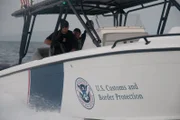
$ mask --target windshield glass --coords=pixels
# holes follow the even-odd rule
[[[98,16],[92,17],[93,22],[94,20],[95,27],[96,29],[104,27],[113,27],[114,25],[114,21],[113,23],[114,19],[113,21],[113,16],[103,17],[105,16],[100,15]],[[129,14],[127,19],[126,26],[138,26],[143,27],[142,20],[141,22],[140,15],[138,14]],[[123,17],[122,25],[124,25],[124,14]]]

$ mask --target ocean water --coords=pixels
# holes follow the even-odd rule
[[[18,41],[0,41],[0,64],[9,64],[11,65],[16,64],[18,63],[19,55],[20,42]],[[42,47],[44,46],[43,42],[31,42],[29,46],[28,52],[26,56],[23,60],[23,62],[27,62],[30,61],[33,54],[36,50],[38,47]]]

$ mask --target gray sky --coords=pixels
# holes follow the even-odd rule
[[[15,18],[11,16],[11,13],[20,8],[20,0],[0,0],[0,40],[4,39],[8,36],[16,36],[18,37],[14,39],[10,38],[8,39],[16,40],[20,38],[20,35],[22,32],[23,19],[21,18]],[[46,36],[51,32],[52,32],[55,26],[57,18],[57,16],[53,16],[47,15],[49,16],[37,16],[37,18],[34,30],[34,40],[32,41],[43,41]],[[147,9],[142,11],[134,12],[140,14],[140,17],[143,24],[147,32],[148,32],[151,34],[155,34],[157,29],[157,27],[161,13],[162,7],[154,7],[156,8]],[[168,21],[169,19],[169,22],[167,24],[166,31],[168,31],[171,27],[179,25],[180,27],[180,20],[179,22],[180,16],[180,12],[173,8],[172,7]],[[70,29],[72,30],[76,27],[78,27],[82,29],[82,26],[75,16],[68,16],[67,20],[69,21],[70,25]],[[41,37],[37,37],[36,35],[43,36]],[[38,1],[42,1],[40,0],[35,0]],[[7,36],[6,37],[2,37],[5,36]]]
[[[15,34],[20,33],[21,29],[22,30],[23,19],[21,18],[15,18],[11,16],[11,12],[12,13],[16,10],[20,9],[20,0],[0,0],[0,11],[1,9],[0,16],[0,22],[1,20],[0,26],[2,29],[0,35],[4,34],[4,35],[8,34],[9,36],[9,31],[11,34]],[[53,29],[54,29],[54,25],[56,24],[57,16],[58,15],[52,15],[44,16],[42,15],[37,17],[36,25],[34,30],[37,31],[49,31]],[[76,21],[75,23],[73,19],[76,19],[76,17],[69,17],[68,15],[68,20],[71,21],[75,24],[79,24],[79,21],[75,20]],[[70,25],[71,25],[71,23],[70,21]],[[16,29],[16,30],[13,29],[17,28]],[[40,1],[42,0],[39,0]]]

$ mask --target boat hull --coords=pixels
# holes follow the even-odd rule
[[[64,65],[64,90],[65,95],[63,97],[62,112],[72,116],[79,116],[91,118],[119,118],[154,117],[163,117],[167,116],[172,117],[178,117],[180,112],[180,107],[179,103],[180,99],[180,80],[179,82],[180,74],[179,75],[180,67],[180,62],[179,51],[162,51],[146,52],[140,51],[142,52],[123,54],[123,53],[112,55],[79,60],[75,61],[66,62]],[[91,88],[92,88],[93,93],[91,97],[95,99],[94,102],[87,104],[81,101],[81,97],[77,95],[79,90],[76,86],[79,77],[86,81]]]
[[[103,119],[109,119],[114,118],[123,119],[134,118],[171,119],[175,119],[179,118],[180,110],[180,86],[180,73],[179,75],[180,67],[180,56],[179,58],[180,49],[178,48],[169,49],[139,50],[122,52],[118,51],[107,54],[96,55],[92,56],[82,57],[75,59],[71,59],[34,67],[26,70],[1,77],[0,88],[1,91],[5,91],[9,89],[13,86],[16,90],[11,90],[12,94],[17,94],[22,100],[27,101],[28,105],[35,108],[38,110],[58,110],[63,115],[82,118]],[[11,84],[7,87],[10,82]]]

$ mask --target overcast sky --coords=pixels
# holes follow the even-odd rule
[[[18,35],[22,33],[22,27],[23,23],[22,18],[15,18],[11,16],[11,12],[12,13],[20,8],[20,0],[0,0],[0,37],[3,36],[9,36]],[[155,34],[157,30],[157,27],[161,13],[162,7],[156,7],[154,8],[148,9],[141,11],[135,12],[139,14],[140,14],[140,18],[147,32],[148,32],[151,34]],[[38,16],[37,19],[34,30],[34,33],[46,33],[45,35],[53,30],[55,26],[57,18],[57,16],[52,16],[48,15],[50,16]],[[169,22],[167,24],[166,31],[168,31],[171,27],[179,25],[180,27],[180,12],[178,11],[173,7],[171,10],[169,18]],[[80,23],[75,16],[71,16],[67,18],[70,24],[70,29],[72,30],[76,27],[82,28],[81,24]],[[44,39],[44,37],[40,38],[37,39]],[[42,1],[40,0],[35,0],[38,1]],[[1,37],[0,39],[1,41]]]

